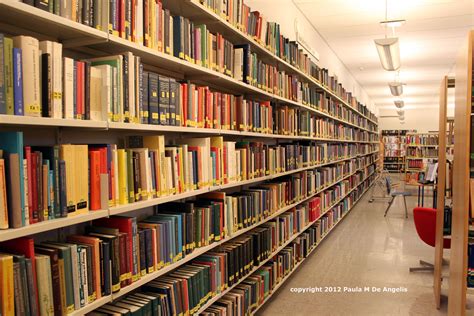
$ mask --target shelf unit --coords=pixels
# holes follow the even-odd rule
[[[452,232],[451,235],[451,244],[449,274],[449,286],[448,315],[466,315],[466,303],[468,255],[467,251],[469,224],[469,219],[473,214],[469,213],[470,207],[470,170],[471,136],[472,106],[473,81],[474,30],[469,31],[465,40],[460,49],[456,60],[455,85],[455,109],[454,132],[456,139],[454,146],[453,178],[457,180],[453,182]]]
[[[178,78],[206,84],[219,90],[244,95],[260,100],[270,100],[307,110],[319,117],[328,118],[349,127],[355,128],[368,134],[368,140],[337,139],[329,137],[310,137],[244,132],[229,130],[165,126],[97,121],[73,120],[0,115],[0,129],[24,129],[33,131],[49,129],[74,133],[85,131],[104,134],[137,132],[152,133],[173,133],[179,136],[204,134],[244,138],[260,138],[264,140],[309,140],[321,142],[332,142],[379,145],[377,119],[364,108],[357,109],[358,104],[352,104],[312,77],[275,55],[265,47],[251,38],[195,0],[163,1],[165,5],[176,6],[175,11],[184,16],[197,17],[203,22],[212,24],[212,29],[217,30],[231,41],[249,43],[255,51],[267,62],[277,65],[279,69],[299,76],[301,80],[308,83],[365,120],[363,127],[302,103],[267,92],[214,71],[109,34],[106,30],[98,30],[13,0],[0,0],[0,30],[8,33],[29,35],[42,39],[56,40],[61,42],[64,48],[87,54],[102,55],[126,51],[130,51],[141,58],[142,62],[168,73],[175,74]],[[377,155],[378,149],[368,153],[255,179],[197,190],[97,211],[91,211],[87,214],[43,222],[19,228],[0,231],[0,242],[24,236],[28,236],[89,222],[95,219],[132,212],[164,203],[196,196],[205,192],[230,189],[266,181],[307,170],[334,164],[360,157]],[[367,173],[367,168],[377,163],[378,159],[307,196],[300,201],[284,207],[262,221],[239,231],[229,237],[205,247],[197,248],[194,252],[175,263],[146,276],[115,293],[101,298],[72,313],[72,315],[83,315],[136,289],[142,285],[179,267],[202,254],[270,220],[359,172]],[[342,200],[375,176],[373,171],[324,212],[328,212]],[[324,239],[347,214],[347,211],[322,238]],[[222,293],[200,308],[203,310],[221,297]],[[352,205],[356,204],[367,190],[367,188]],[[285,243],[286,246],[304,230]],[[284,248],[281,246],[275,253]]]
[[[399,173],[404,172],[405,166],[405,156],[406,150],[405,145],[405,141],[404,137],[408,131],[406,130],[382,130],[382,140],[383,144],[384,158],[383,165],[384,169],[390,172],[395,172]]]
[[[405,161],[405,180],[406,184],[417,185],[420,179],[426,171],[426,166],[429,161],[438,160],[439,136],[439,132],[430,132],[428,133],[407,133],[406,136],[407,147]],[[416,163],[416,166],[412,165]]]

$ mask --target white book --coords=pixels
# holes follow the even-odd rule
[[[83,285],[81,286],[83,293],[83,300],[81,300],[81,307],[82,307],[88,304],[88,299],[89,295],[88,290],[88,281],[87,277],[88,273],[87,264],[87,252],[85,248],[81,247],[79,255],[80,265],[80,283]]]
[[[108,91],[102,90],[103,86],[103,80],[106,80],[102,76],[102,72],[100,68],[96,67],[91,67],[90,70],[90,120],[95,121],[102,121],[106,118],[103,116],[105,107],[103,103],[103,99],[107,97]]]
[[[136,42],[142,45],[143,43],[143,1],[136,1],[136,8],[137,16],[135,20],[136,25],[135,26],[136,38]]]
[[[101,120],[107,120],[108,114],[113,111],[113,91],[112,84],[113,86],[112,73],[112,67],[109,65],[101,65],[99,66],[95,66],[90,68],[98,68],[101,72],[101,94],[100,92],[101,98],[101,106],[100,110],[101,114]],[[91,120],[92,118],[92,112],[91,114]]]
[[[63,64],[62,66],[63,59],[62,55],[63,48],[62,44],[53,41],[53,50],[52,61],[53,71],[52,100],[52,105],[53,111],[52,116],[53,118],[62,119],[62,109],[63,89],[62,85],[63,71]]]
[[[38,287],[38,295],[41,299],[39,300],[40,314],[43,315],[54,315],[54,304],[53,295],[52,278],[50,264],[50,258],[46,255],[36,254],[34,259],[36,264],[36,275]]]
[[[175,188],[173,185],[173,178],[172,163],[173,165],[172,158],[170,157],[165,157],[165,167],[166,167],[165,171],[166,175],[167,189],[168,195],[173,194],[174,194]]]
[[[234,53],[233,72],[233,76],[236,80],[241,81],[243,81],[243,48],[236,48],[235,50],[234,48]]]
[[[64,57],[63,60],[63,72],[64,76],[63,83],[63,118],[68,119],[74,119],[74,60],[70,58]]]

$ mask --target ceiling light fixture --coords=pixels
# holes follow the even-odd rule
[[[399,116],[404,116],[404,112],[405,114],[404,110],[398,110],[397,113]]]
[[[407,21],[403,19],[397,19],[395,20],[388,20],[382,21],[381,20],[380,25],[387,28],[389,27],[394,28],[396,27],[400,27]]]
[[[402,100],[395,100],[394,103],[396,107],[400,109],[404,107],[404,101]]]
[[[406,120],[405,119],[405,117],[403,116],[399,116],[399,120],[402,121]]]
[[[404,83],[398,82],[389,82],[388,84],[392,95],[395,96],[401,96],[403,93],[403,87]]]
[[[391,37],[393,38],[388,38],[378,39],[374,40],[376,45],[380,60],[383,68],[388,71],[395,71],[399,69],[401,65],[400,62],[400,55],[399,42],[398,38]]]

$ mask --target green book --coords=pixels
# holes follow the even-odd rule
[[[4,73],[5,79],[4,81],[6,97],[6,114],[10,115],[14,115],[14,105],[13,70],[13,40],[10,38],[4,37]]]
[[[133,154],[132,150],[128,149],[127,150],[127,177],[129,196],[129,203],[134,203],[135,201],[135,188],[134,190],[135,184],[134,177],[135,173],[133,159]]]
[[[150,302],[151,306],[152,315],[158,315],[158,308],[159,304],[158,300],[158,296],[154,295],[148,295],[144,293],[138,292],[133,294],[132,293],[131,297],[141,298]]]

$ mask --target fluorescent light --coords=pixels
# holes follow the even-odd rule
[[[398,20],[387,20],[380,22],[380,25],[384,27],[393,27],[391,28],[397,27],[401,27],[406,21],[407,20],[400,19]]]
[[[400,109],[404,107],[404,101],[402,100],[395,100],[394,103],[396,107]]]
[[[403,93],[403,87],[404,83],[398,82],[391,82],[389,83],[388,83],[391,93],[394,96],[401,96]]]
[[[385,38],[379,39],[374,40],[376,45],[380,60],[383,68],[388,71],[394,71],[399,69],[401,65],[400,64],[400,55],[399,42],[398,38]]]

